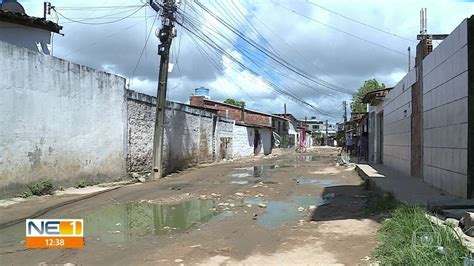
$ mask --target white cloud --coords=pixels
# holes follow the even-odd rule
[[[407,57],[361,40],[307,19],[274,5],[270,0],[261,1],[235,0],[224,1],[202,0],[201,2],[246,35],[266,47],[259,34],[263,35],[283,58],[312,75],[351,90],[355,90],[367,79],[375,78],[389,86],[394,86],[407,70]],[[233,63],[207,47],[202,47],[218,63],[217,68],[197,49],[195,44],[183,29],[179,28],[178,37],[174,42],[172,62],[176,61],[178,46],[180,71],[175,70],[170,75],[169,96],[171,100],[186,101],[195,87],[208,86],[214,99],[220,100],[230,97],[246,101],[249,107],[263,111],[282,112],[283,103],[287,103],[289,111],[300,117],[318,115],[317,113],[274,93],[264,79],[271,79],[284,89],[289,90],[300,98],[316,105],[325,111],[342,117],[341,101],[350,100],[350,96],[332,92],[333,97],[328,97],[318,85],[310,83],[313,88],[301,85],[301,78],[286,72],[282,75],[282,68],[268,60],[262,61],[267,67],[266,71],[280,78],[259,77],[237,67]],[[428,7],[428,33],[450,33],[463,19],[474,14],[474,4],[465,2],[444,0],[435,1],[429,0],[414,1],[406,0],[381,1],[377,0],[354,1],[350,0],[309,0],[327,8],[386,31],[414,40],[410,42],[353,22],[302,1],[272,0],[297,12],[311,17],[321,22],[405,54],[409,45],[414,55],[419,25],[419,10],[423,7]],[[101,25],[88,25],[69,23],[61,18],[65,36],[55,36],[55,56],[62,57],[69,54],[69,60],[132,78],[132,89],[155,95],[159,58],[156,54],[157,39],[152,35],[136,74],[132,74],[153,19],[149,18],[145,24],[145,13],[142,9],[134,16],[117,23]],[[140,0],[112,0],[90,1],[56,0],[53,4],[59,8],[69,6],[96,6],[141,5]],[[212,28],[236,41],[237,37],[212,17],[203,12],[199,24],[201,29]],[[96,17],[114,13],[122,10],[94,10],[64,11],[67,17]],[[40,1],[21,1],[29,14],[42,17],[43,5]],[[224,49],[241,58],[234,45],[215,39]],[[258,29],[258,34],[238,12],[233,4],[237,5],[254,27]],[[199,10],[195,3],[188,1],[186,12],[192,14],[190,5]],[[153,15],[154,11],[148,8],[147,15]],[[118,33],[111,37],[106,37],[114,33]]]

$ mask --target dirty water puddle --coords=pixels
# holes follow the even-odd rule
[[[189,229],[194,228],[201,224],[209,222],[217,222],[233,214],[232,212],[224,212],[216,211],[216,202],[212,200],[195,199],[175,204],[159,204],[144,202],[145,203],[131,202],[122,204],[118,204],[112,207],[84,215],[84,223],[87,228],[87,236],[91,236],[108,243],[119,243],[130,242],[141,237],[153,235],[163,235],[183,232]]]
[[[311,206],[320,206],[326,203],[327,201],[320,197],[312,196],[290,196],[287,200],[279,201],[266,201],[260,198],[253,198],[244,200],[244,204],[259,205],[265,205],[266,213],[263,215],[257,218],[258,223],[266,228],[271,229],[283,225],[287,223],[294,222],[298,221],[305,217],[306,213],[304,212]]]
[[[78,215],[63,217],[66,218],[82,218],[84,222],[85,235],[86,243],[94,242],[115,244],[120,243],[125,243],[136,241],[146,237],[157,235],[170,235],[184,232],[190,229],[197,228],[200,224],[207,223],[216,223],[234,214],[232,211],[220,211],[216,208],[217,204],[214,200],[195,199],[175,204],[159,204],[147,202],[136,202],[120,203],[108,208],[104,208],[99,210]],[[5,234],[2,233],[0,244],[0,248],[11,247],[19,245],[23,245],[25,238],[25,223],[21,223],[8,229]]]
[[[290,166],[280,165],[275,164],[273,165],[261,165],[257,166],[249,167],[234,168],[234,173],[230,173],[230,177],[236,179],[240,180],[234,180],[229,183],[233,184],[238,184],[243,185],[255,183],[259,182],[259,180],[255,180],[255,178],[267,178],[271,177],[269,170],[281,168],[291,167]]]
[[[295,179],[293,179],[297,185],[315,185],[323,187],[327,187],[336,185],[336,181],[331,179],[314,179],[303,177],[299,177]]]

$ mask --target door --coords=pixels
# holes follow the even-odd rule
[[[383,143],[384,145],[383,136],[383,130],[384,126],[383,119],[383,112],[382,112],[378,114],[378,125],[377,152],[377,162],[383,164]]]

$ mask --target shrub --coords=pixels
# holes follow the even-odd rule
[[[54,194],[54,190],[53,181],[49,179],[45,180],[43,180],[28,187],[32,195],[40,196],[45,195],[52,195]]]

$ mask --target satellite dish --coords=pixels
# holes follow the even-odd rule
[[[3,0],[3,2],[1,5],[1,10],[11,12],[15,12],[25,14],[25,10],[22,5],[15,0]]]

